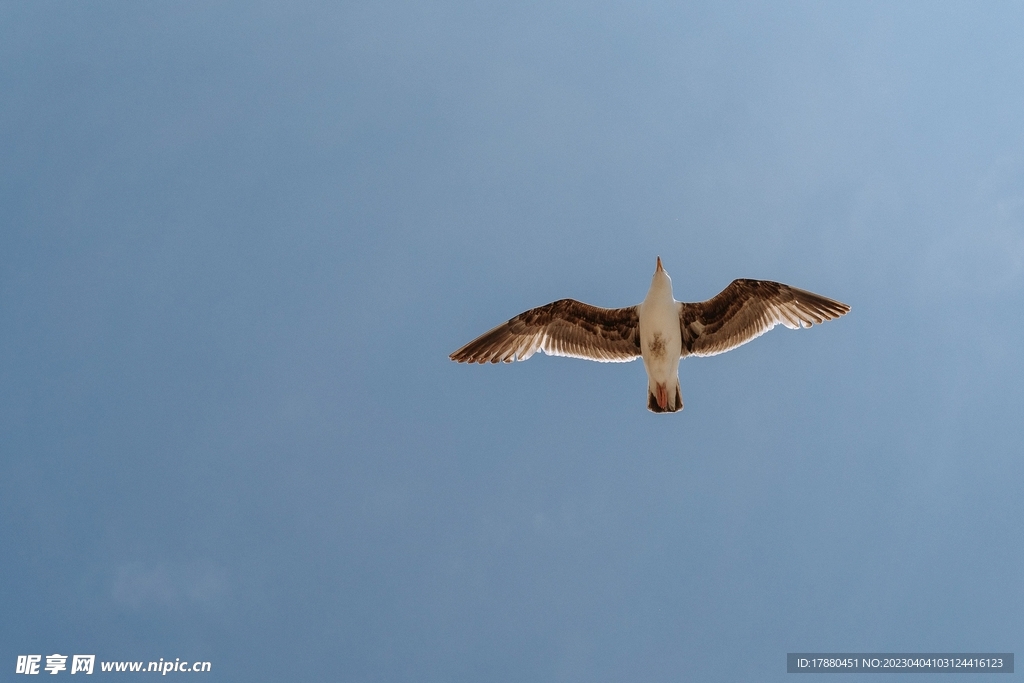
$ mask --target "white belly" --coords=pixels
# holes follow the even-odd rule
[[[677,305],[671,300],[667,302],[661,301],[646,301],[641,306],[639,313],[639,324],[641,339],[641,353],[649,378],[658,383],[664,383],[677,378],[681,349],[681,335]]]

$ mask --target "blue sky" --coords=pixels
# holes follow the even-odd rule
[[[1024,249],[1024,11],[1014,4],[891,3],[224,3],[0,3],[0,606],[0,667],[13,667],[17,654],[93,653],[101,660],[211,660],[210,680],[519,681],[784,680],[787,651],[1016,651],[1024,635],[1021,464]],[[808,331],[777,330],[727,355],[681,362],[683,413],[650,415],[642,364],[608,365],[539,356],[515,366],[464,367],[449,362],[449,352],[518,312],[566,296],[609,307],[641,301],[660,254],[681,301],[705,300],[738,276],[778,280],[850,303],[851,315]]]

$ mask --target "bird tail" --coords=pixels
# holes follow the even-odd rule
[[[678,378],[675,378],[674,385],[670,390],[670,386],[674,383],[656,383],[649,380],[648,403],[648,409],[654,413],[676,412],[683,409],[683,403]]]

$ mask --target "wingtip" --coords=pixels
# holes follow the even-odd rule
[[[832,310],[826,311],[831,315],[826,320],[836,319],[849,313],[851,310],[850,306],[841,302],[833,301],[833,305]]]

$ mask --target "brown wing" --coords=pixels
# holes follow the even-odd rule
[[[682,335],[682,355],[710,356],[725,352],[750,341],[780,324],[792,329],[806,327],[842,316],[851,309],[848,305],[813,293],[775,282],[745,279],[737,279],[711,300],[698,303],[680,303],[680,323]]]
[[[641,356],[637,307],[613,309],[600,308],[570,299],[564,299],[525,312],[484,334],[450,355],[452,361],[474,363],[493,363],[527,359],[539,350],[549,355],[574,357],[604,362],[622,362],[631,361]]]

